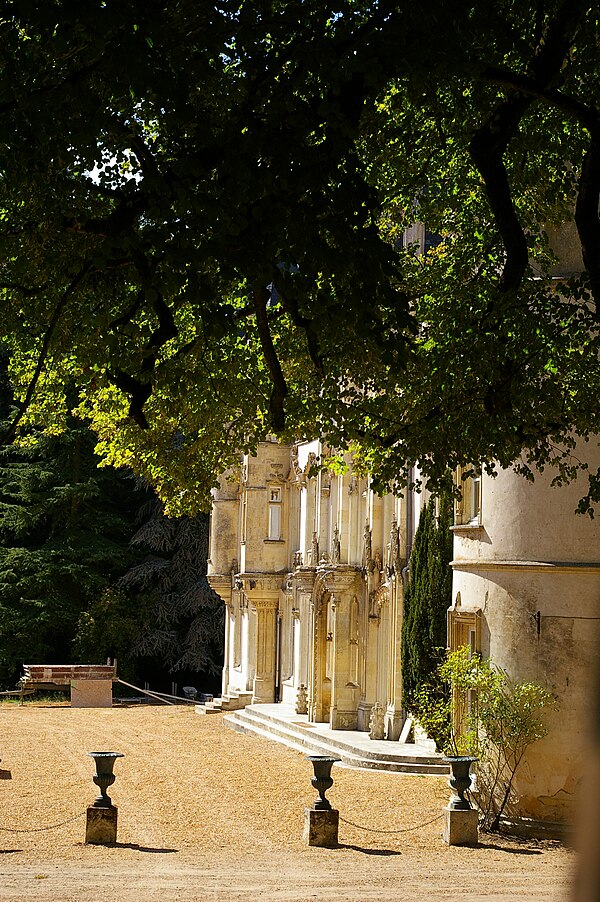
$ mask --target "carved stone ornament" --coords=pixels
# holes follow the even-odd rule
[[[370,525],[368,518],[365,522],[363,545],[363,559],[362,563],[365,570],[372,572],[374,564],[372,557],[372,542]]]
[[[317,455],[313,452],[309,452],[306,466],[304,470],[304,473],[309,476],[311,475],[311,471],[316,467],[317,463]]]
[[[376,597],[377,593],[374,591],[369,594],[369,619],[374,620],[380,620],[380,607],[377,603]]]
[[[353,475],[350,478],[348,490],[348,495],[351,496],[357,492],[358,484],[357,476]]]
[[[372,708],[369,721],[369,737],[373,740],[383,740],[385,735],[385,713],[383,705],[378,702]]]
[[[379,586],[376,590],[372,591],[369,596],[369,618],[373,620],[379,620],[381,616],[381,607],[389,601],[389,594],[387,585],[384,584]]]
[[[298,550],[294,552],[293,561],[293,565],[294,569],[303,566],[303,556],[301,551]]]
[[[307,688],[302,682],[298,688],[295,707],[295,712],[300,715],[308,713],[308,701]]]
[[[311,547],[311,566],[317,566],[319,559],[319,548],[318,544],[317,533],[313,532]]]
[[[333,564],[340,564],[341,547],[339,531],[337,524],[334,529],[332,541],[331,554],[331,560]]]
[[[298,446],[294,444],[291,448],[290,455],[290,472],[291,476],[296,477],[300,474],[299,460],[298,451]]]
[[[396,568],[400,556],[399,541],[399,532],[395,513],[392,520],[390,535],[390,557],[389,566],[392,568]]]
[[[331,490],[331,485],[332,475],[330,470],[324,469],[321,474],[321,494],[328,496]]]

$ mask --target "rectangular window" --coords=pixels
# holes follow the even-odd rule
[[[482,499],[481,482],[481,473],[471,468],[466,470],[469,475],[465,476],[462,468],[457,469],[456,483],[461,492],[461,498],[455,503],[455,524],[466,526],[481,526],[481,503]]]
[[[281,540],[282,513],[282,499],[280,487],[269,487],[268,518],[268,539],[273,540]]]

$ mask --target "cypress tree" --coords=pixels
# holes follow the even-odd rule
[[[430,682],[443,658],[446,644],[446,612],[451,603],[451,570],[449,565],[452,555],[452,534],[450,530],[452,510],[452,501],[444,494],[439,500],[439,515],[436,523],[434,498],[430,499],[421,513],[410,561],[409,580],[404,593],[404,615],[402,631],[402,666],[404,707],[410,708],[414,706],[417,692],[424,683]]]

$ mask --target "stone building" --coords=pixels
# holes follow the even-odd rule
[[[496,479],[484,475],[471,486],[454,528],[453,603],[448,613],[448,641],[451,648],[469,644],[506,671],[513,682],[531,681],[547,687],[557,699],[557,708],[544,716],[550,731],[547,738],[533,745],[517,775],[518,816],[540,821],[571,821],[577,798],[576,791],[582,775],[597,701],[596,686],[600,646],[600,522],[574,513],[579,498],[584,494],[583,480],[561,488],[550,486],[552,473],[538,473],[532,484],[510,471],[500,471]],[[592,470],[600,466],[599,447],[583,443],[576,453],[587,456]]]
[[[369,488],[368,479],[353,472],[351,462],[347,474],[337,475],[314,466],[322,451],[318,442],[289,445],[268,442],[260,444],[256,457],[244,457],[238,474],[223,480],[213,500],[209,580],[227,606],[223,693],[251,692],[253,703],[279,701],[295,705],[306,686],[308,719],[330,724],[333,729],[368,730],[371,711],[376,702],[383,708],[385,738],[397,740],[403,723],[400,657],[404,573],[422,498],[411,494],[407,499],[375,496]]]
[[[238,474],[230,474],[214,495],[208,580],[227,605],[223,695],[235,694],[254,704],[281,702],[308,714],[308,721],[328,723],[332,729],[369,731],[372,709],[377,704],[383,739],[398,740],[404,721],[401,672],[403,580],[423,496],[409,493],[406,498],[378,497],[369,490],[368,479],[351,471],[337,476],[314,466],[322,450],[318,442],[289,445],[267,442],[260,445],[256,457],[243,457]],[[577,483],[560,488],[550,487],[551,475],[539,474],[532,485],[511,471],[500,471],[498,476],[469,479],[455,517],[452,604],[448,612],[448,645],[452,650],[466,644],[504,668],[513,682],[534,681],[550,689],[557,699],[557,710],[546,715],[550,734],[532,747],[517,777],[518,808],[510,814],[536,821],[569,822],[585,761],[589,724],[592,719],[600,637],[600,522],[574,514],[583,487]]]
[[[401,631],[403,608],[403,578],[424,496],[410,493],[404,498],[373,496],[366,478],[352,471],[337,476],[313,466],[323,450],[318,442],[285,445],[269,442],[260,445],[256,456],[242,459],[239,473],[231,475],[214,495],[208,580],[227,605],[223,693],[242,693],[251,702],[284,702],[306,712],[310,721],[329,723],[332,728],[367,731],[375,704],[385,739],[397,740],[402,728]],[[574,514],[578,499],[586,492],[581,482],[558,488],[550,485],[553,473],[538,474],[531,484],[508,469],[494,478],[484,475],[466,480],[454,527],[453,598],[448,614],[448,647],[454,649],[466,644],[505,670],[512,682],[534,681],[550,689],[557,699],[557,710],[546,715],[550,734],[530,750],[517,778],[517,817],[547,822],[569,822],[587,754],[588,728],[593,721],[600,642],[600,522]],[[560,260],[553,275],[559,281],[583,269],[572,224],[549,237]],[[593,471],[600,466],[598,442],[588,442],[574,451]],[[428,234],[418,223],[407,237],[425,249]]]

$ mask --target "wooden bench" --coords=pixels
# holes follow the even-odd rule
[[[114,664],[98,665],[43,665],[35,664],[23,665],[24,673],[20,681],[21,690],[37,689],[53,691],[70,689],[72,707],[112,707],[112,682],[117,679],[116,662]]]

